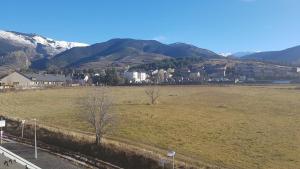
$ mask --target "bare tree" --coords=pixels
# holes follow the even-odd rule
[[[160,96],[160,89],[158,87],[154,86],[149,86],[151,87],[146,88],[145,92],[148,97],[149,97],[151,104],[156,104],[158,99]]]
[[[102,88],[95,88],[89,96],[84,100],[85,114],[84,114],[89,123],[91,123],[95,130],[96,142],[97,145],[100,145],[102,141],[103,136],[113,128],[115,124],[115,115],[112,111],[112,101],[107,93],[107,89],[104,87],[100,87]]]

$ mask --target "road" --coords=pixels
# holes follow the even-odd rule
[[[16,163],[18,162],[12,161],[8,158],[6,157],[2,154],[0,154],[0,169],[5,169],[3,168],[12,169],[25,169],[25,167],[20,164]]]
[[[66,159],[40,149],[38,149],[38,157],[36,160],[34,157],[34,147],[24,144],[15,142],[11,140],[7,140],[3,142],[2,146],[7,149],[27,160],[40,167],[43,169],[84,169],[87,167],[84,167]]]

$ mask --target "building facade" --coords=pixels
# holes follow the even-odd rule
[[[25,88],[32,86],[36,85],[34,84],[36,83],[29,78],[18,72],[14,72],[10,74],[5,76],[4,77],[0,79],[0,86],[7,87],[12,87],[16,86],[20,87]]]
[[[143,72],[125,72],[124,75],[125,79],[129,80],[131,83],[138,83],[145,82],[147,79],[147,74]]]
[[[3,88],[24,88],[22,89],[30,88],[34,88],[52,86],[61,86],[67,84],[70,80],[71,82],[71,78],[68,78],[63,75],[46,74],[42,74],[30,73],[25,74],[18,72],[14,72],[12,73],[7,75],[0,79],[0,86]]]

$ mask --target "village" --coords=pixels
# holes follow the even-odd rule
[[[252,83],[298,83],[300,75],[300,68],[296,67],[279,66],[273,67],[267,67],[263,65],[254,66],[250,64],[237,64],[233,67],[230,67],[225,64],[216,64],[214,65],[208,64],[200,67],[189,67],[177,69],[173,68],[150,70],[128,70],[122,71],[114,69],[114,68],[96,71],[92,69],[86,70],[72,70],[57,72],[48,72],[44,71],[32,72],[27,72],[13,71],[0,78],[0,89],[33,89],[38,88],[68,86],[68,87],[83,86],[117,85],[138,85],[161,84],[173,85],[180,84],[229,84]]]

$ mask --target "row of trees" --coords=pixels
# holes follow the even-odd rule
[[[99,75],[95,76],[92,77],[92,80],[93,84],[100,85],[100,84],[111,85],[118,85],[126,83],[124,78],[120,76],[120,74],[116,69],[112,68],[113,69],[106,69],[105,72],[99,73]]]
[[[180,69],[186,67],[188,67],[193,64],[199,63],[205,61],[201,58],[197,58],[190,57],[186,58],[182,58],[166,59],[161,61],[153,62],[155,63],[144,64],[132,67],[130,70],[141,70],[145,71],[152,70],[161,69],[165,69],[165,70],[169,68]]]

